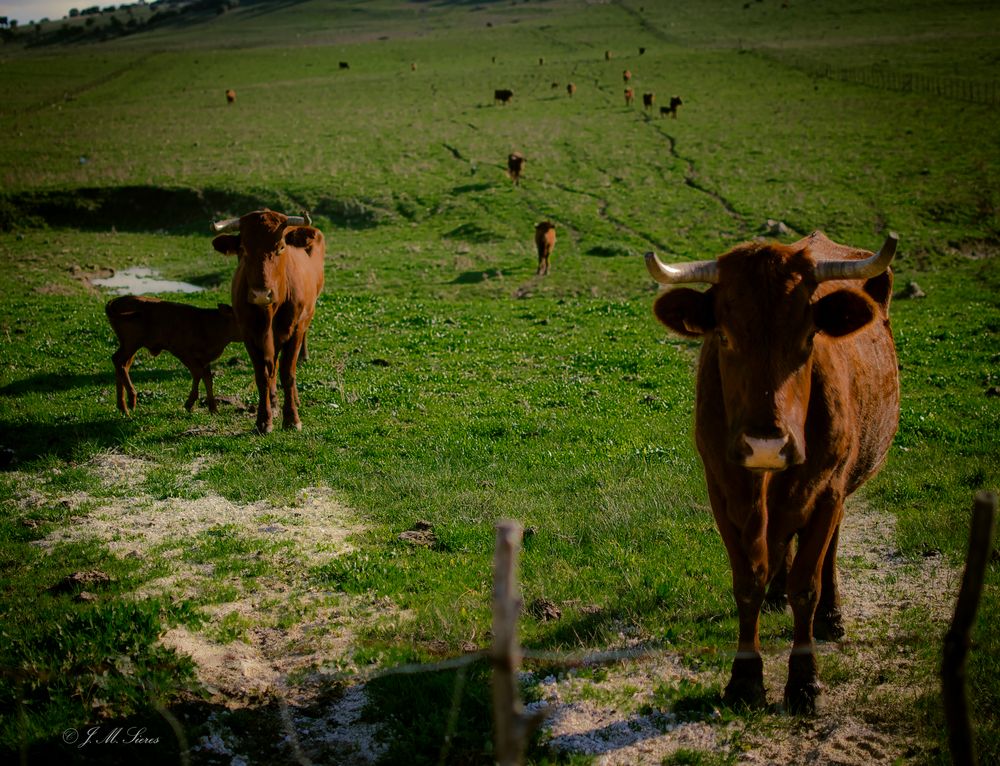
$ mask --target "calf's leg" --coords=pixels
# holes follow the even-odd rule
[[[116,389],[116,398],[117,408],[122,412],[128,414],[130,407],[134,410],[137,399],[137,393],[130,379],[129,370],[135,355],[138,349],[129,349],[121,344],[118,349],[112,356],[112,360],[115,367]],[[126,403],[126,391],[128,395],[128,403]]]

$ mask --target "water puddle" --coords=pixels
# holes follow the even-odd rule
[[[92,284],[109,289],[114,295],[160,293],[170,292],[183,293],[192,293],[202,291],[203,287],[180,281],[160,279],[157,271],[147,267],[134,267],[114,272],[112,276],[105,278],[94,278],[90,280]]]

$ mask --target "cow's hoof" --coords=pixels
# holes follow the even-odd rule
[[[746,678],[732,678],[726,687],[723,697],[723,702],[730,707],[746,707],[754,709],[760,709],[766,707],[766,690],[762,680]]]
[[[817,699],[820,695],[821,687],[818,681],[814,680],[802,683],[794,682],[790,679],[784,690],[784,707],[787,712],[794,715],[812,715],[816,714]]]
[[[271,433],[273,429],[273,426],[271,422],[258,422],[256,426],[256,430],[259,435],[265,435]]]
[[[763,681],[763,662],[760,656],[734,659],[732,670],[731,679],[724,692],[723,701],[730,706],[746,706],[752,708],[761,708],[766,706],[766,691]]]
[[[818,610],[814,619],[813,630],[814,638],[826,641],[838,641],[844,637],[845,633],[842,616],[838,608],[825,613]]]
[[[289,422],[290,421],[283,421],[283,428],[286,430],[292,430],[301,431],[302,427],[301,422],[297,420]]]

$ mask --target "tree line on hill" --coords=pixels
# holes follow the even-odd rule
[[[0,39],[5,44],[19,44],[29,47],[103,41],[141,32],[178,18],[193,15],[221,14],[238,6],[241,0],[157,0],[148,4],[142,0],[140,2],[102,7],[98,5],[69,9],[68,16],[59,21],[50,21],[47,17],[20,27],[16,20],[0,17]]]

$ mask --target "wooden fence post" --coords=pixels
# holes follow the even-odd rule
[[[543,713],[525,717],[518,687],[518,675],[521,659],[521,651],[518,638],[517,623],[522,604],[517,585],[516,566],[523,530],[518,521],[502,520],[496,525],[496,545],[494,558],[492,680],[493,687],[494,747],[495,762],[501,766],[517,766],[522,763],[528,737],[543,718]]]
[[[975,766],[978,761],[973,739],[966,685],[966,659],[970,643],[970,632],[977,612],[987,565],[990,559],[998,497],[992,493],[978,492],[975,497],[967,561],[952,623],[945,637],[941,672],[943,705],[949,734],[949,746],[955,766]]]

